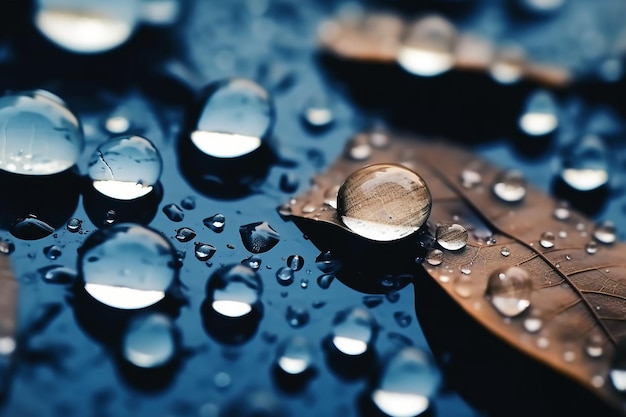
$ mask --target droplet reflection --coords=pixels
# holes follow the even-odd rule
[[[336,349],[346,355],[352,356],[361,355],[367,352],[373,344],[376,334],[376,324],[371,314],[367,310],[357,307],[351,309],[342,311],[337,314],[333,322],[332,343]]]
[[[262,283],[257,273],[251,268],[241,264],[233,264],[221,268],[211,275],[207,284],[207,296],[210,300],[212,309],[223,316],[232,318],[236,318],[244,316],[250,313],[256,308],[260,307],[260,298],[262,291]]]

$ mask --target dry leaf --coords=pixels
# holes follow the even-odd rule
[[[621,398],[611,383],[609,375],[611,362],[618,341],[626,335],[626,245],[620,242],[602,243],[609,235],[594,240],[594,223],[530,186],[497,190],[514,203],[498,197],[492,186],[502,180],[503,170],[458,147],[441,142],[395,137],[386,139],[381,133],[359,135],[349,143],[344,156],[325,173],[317,177],[310,191],[282,207],[282,213],[291,212],[293,220],[302,228],[329,227],[346,235],[355,236],[342,222],[332,206],[338,187],[347,176],[363,166],[378,163],[400,163],[419,173],[429,186],[433,201],[429,224],[432,234],[437,224],[459,223],[470,231],[466,247],[454,251],[442,249],[441,263],[422,263],[428,275],[465,312],[491,333],[525,354],[576,382],[610,406],[623,411]],[[528,276],[530,286],[529,307],[524,309],[524,303],[495,308],[497,301],[488,291],[488,277],[515,266]],[[322,236],[312,240],[321,248],[333,250],[339,240]],[[412,245],[405,239],[393,248],[396,253],[415,254],[415,249],[398,251],[399,245]],[[361,244],[385,249],[386,244],[370,242]],[[508,308],[519,309],[518,314],[502,314]]]

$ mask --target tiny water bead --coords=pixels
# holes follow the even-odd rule
[[[346,355],[352,356],[361,355],[372,349],[375,341],[377,330],[377,325],[373,317],[369,311],[359,307],[354,307],[337,313],[333,321],[333,329],[331,335],[331,343],[338,351]]]
[[[453,289],[457,295],[463,298],[470,298],[473,294],[473,284],[472,279],[467,275],[461,274],[456,276],[453,282]]]
[[[427,220],[432,206],[432,200],[430,192],[425,182],[418,174],[400,165],[388,164],[374,164],[358,170],[350,175],[339,188],[337,199],[337,210],[343,222],[350,230],[363,237],[377,241],[393,241],[410,235],[417,231]]]
[[[468,232],[464,226],[454,223],[456,224],[447,224],[439,225],[436,230],[436,241],[444,249],[452,251],[460,250],[466,246],[468,238]]]
[[[180,222],[184,220],[184,213],[183,211],[178,205],[174,204],[168,204],[163,207],[162,211],[166,215],[168,219],[174,222]]]
[[[221,268],[211,275],[208,281],[206,290],[208,298],[210,299],[212,309],[223,316],[228,317],[235,318],[244,316],[261,307],[261,302],[260,298],[263,290],[262,282],[256,271],[249,267],[241,264],[232,264]]]
[[[604,355],[604,350],[605,346],[601,336],[599,334],[595,334],[590,337],[587,341],[585,345],[585,352],[589,357],[594,358],[599,358]]]
[[[294,279],[294,271],[291,267],[285,266],[277,270],[276,275],[277,282],[281,285],[286,286],[292,284]]]
[[[286,320],[291,327],[296,328],[304,327],[310,320],[310,315],[308,311],[304,308],[298,307],[288,306],[285,315]]]
[[[460,175],[460,179],[462,184],[464,188],[469,189],[474,188],[482,184],[482,175],[475,167],[471,166],[462,170]]]
[[[82,227],[82,220],[75,218],[71,218],[67,221],[66,225],[66,229],[70,232],[73,233],[77,233],[81,231]]]
[[[100,302],[112,307],[122,309],[137,309],[150,306],[163,299],[175,278],[174,263],[174,250],[168,240],[154,230],[138,225],[124,223],[105,229],[100,229],[90,234],[79,251],[78,268],[87,293]]]
[[[311,369],[313,365],[313,356],[307,339],[299,335],[295,335],[286,340],[277,347],[277,366],[284,372],[291,375],[300,375]]]
[[[298,271],[302,269],[304,265],[304,259],[302,256],[298,255],[292,255],[287,258],[287,266],[288,266],[294,271]]]
[[[58,46],[71,52],[90,54],[104,52],[119,46],[128,40],[134,31],[138,21],[139,8],[140,2],[136,0],[97,0],[86,3],[71,1],[49,0],[37,0],[34,18],[35,26],[43,35]]]
[[[409,326],[411,324],[412,320],[412,316],[409,314],[403,311],[398,311],[393,314],[393,316],[396,322],[400,327],[405,328]]]
[[[502,247],[500,252],[502,256],[507,257],[509,256],[511,252],[509,248],[507,247]]]
[[[249,251],[256,254],[266,252],[272,249],[280,241],[280,235],[266,222],[258,222],[240,226],[239,230],[241,238],[245,248]]]
[[[543,136],[552,133],[558,126],[558,108],[555,100],[550,92],[543,90],[538,90],[531,93],[526,100],[523,110],[518,122],[521,130],[528,135],[533,136]]]
[[[526,181],[522,171],[510,170],[500,174],[495,181],[492,189],[494,194],[501,200],[508,203],[515,203],[520,201],[526,196]]]
[[[216,233],[221,233],[224,229],[226,220],[224,215],[220,213],[215,214],[215,215],[208,217],[203,220],[203,224],[211,230]]]
[[[183,227],[176,230],[176,234],[175,237],[179,242],[184,242],[182,243],[188,242],[192,240],[196,237],[196,232],[192,229],[187,227]]]
[[[564,182],[574,189],[580,191],[591,191],[603,186],[609,181],[609,154],[606,145],[601,137],[592,134],[588,134],[580,139],[577,143],[567,149],[562,156],[562,169],[560,175]]]
[[[488,279],[486,293],[495,309],[504,316],[509,317],[513,317],[517,316],[526,310],[530,305],[530,298],[533,288],[533,284],[527,271],[520,267],[512,266],[497,269],[490,274]]]
[[[190,134],[191,141],[198,149],[207,155],[217,158],[234,158],[249,154],[259,148],[269,137],[275,121],[274,106],[269,93],[262,87],[251,80],[240,78],[233,78],[215,82],[208,86],[203,94],[202,108],[199,116]]]
[[[433,250],[429,251],[426,257],[426,261],[429,265],[436,266],[440,265],[443,261],[443,252],[439,249],[431,249]]]
[[[242,259],[241,263],[251,268],[256,271],[258,271],[261,266],[262,262],[260,258],[252,256]]]
[[[214,246],[207,243],[197,242],[194,245],[194,254],[197,259],[204,262],[208,260],[215,254],[216,250]]]
[[[542,248],[553,248],[555,244],[555,234],[549,231],[546,231],[541,234],[539,242]]]
[[[333,124],[335,117],[332,109],[328,101],[324,98],[319,97],[315,97],[308,100],[303,107],[300,117],[304,127],[312,131],[321,131],[329,128]]]
[[[414,347],[409,346],[401,349],[387,361],[371,394],[371,398],[375,405],[386,415],[392,417],[412,417],[421,415],[429,408],[430,400],[436,393],[439,388],[441,380],[440,373],[426,353]]]
[[[324,275],[320,275],[317,279],[317,282],[318,286],[322,289],[328,289],[336,277],[332,274],[322,274]]]
[[[131,321],[123,337],[122,344],[122,355],[127,361],[136,366],[142,368],[154,368],[166,365],[173,359],[177,352],[178,348],[178,338],[176,329],[172,320],[168,317],[162,314],[152,314],[147,316],[139,316]]]
[[[617,229],[614,223],[610,220],[606,220],[596,225],[593,232],[593,236],[595,240],[603,244],[607,244],[608,245],[614,243],[617,239]]]
[[[553,216],[558,220],[560,220],[564,221],[570,218],[571,213],[570,211],[569,204],[566,202],[559,202],[556,206],[553,212]]]
[[[187,210],[191,210],[195,209],[196,205],[196,198],[193,196],[187,196],[181,200],[180,205],[183,209]]]
[[[46,247],[43,249],[43,252],[46,257],[47,258],[51,260],[55,260],[59,258],[62,254],[62,250],[59,246],[55,245],[51,245]]]
[[[35,90],[8,94],[0,97],[0,123],[3,127],[3,139],[0,143],[0,169],[8,172],[25,175],[49,175],[59,173],[75,165],[83,150],[84,140],[82,129],[79,121],[75,115],[67,108],[62,100],[53,94],[43,90]]]
[[[140,136],[121,136],[112,138],[103,143],[94,151],[88,164],[88,174],[96,190],[109,197],[120,200],[133,200],[144,196],[151,192],[159,180],[163,167],[162,159],[158,150],[151,141]]]

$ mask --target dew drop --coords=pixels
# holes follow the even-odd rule
[[[460,176],[461,183],[463,187],[469,189],[474,188],[482,184],[482,176],[478,170],[472,166],[462,169]]]
[[[564,221],[570,218],[570,212],[569,205],[565,202],[559,202],[553,211],[553,215],[556,219]]]
[[[163,314],[154,313],[147,316],[141,316],[132,320],[129,325],[122,340],[122,356],[129,362],[138,367],[145,368],[154,368],[163,366],[170,362],[177,353],[178,347],[177,332],[171,319]]]
[[[593,254],[597,253],[598,247],[597,243],[594,241],[590,241],[586,243],[585,248],[586,253],[593,255]]]
[[[307,339],[300,335],[296,335],[291,337],[277,347],[277,357],[276,362],[279,368],[286,373],[292,375],[300,375],[311,369],[313,365],[313,356]]]
[[[542,247],[545,248],[553,248],[555,244],[555,236],[552,232],[548,231],[546,231],[541,234],[539,242]]]
[[[368,136],[364,133],[360,133],[353,137],[348,143],[346,149],[346,156],[351,159],[357,161],[364,161],[368,159],[371,155],[373,150],[369,142]]]
[[[316,265],[321,272],[328,273],[333,273],[338,271],[341,267],[341,263],[339,259],[334,257],[330,251],[326,251],[319,254],[315,260]]]
[[[280,235],[266,222],[258,222],[240,226],[239,230],[240,235],[245,248],[249,251],[256,254],[266,252],[272,249],[280,241]]]
[[[78,275],[74,269],[60,265],[53,265],[38,269],[38,272],[44,282],[54,284],[70,284],[76,282]]]
[[[489,275],[487,286],[486,293],[495,309],[504,316],[509,317],[514,317],[525,311],[530,305],[530,297],[533,287],[532,281],[529,276],[526,270],[519,267],[513,266],[511,267],[498,268]]]
[[[502,256],[507,257],[511,254],[510,249],[507,247],[502,247],[500,252]]]
[[[183,227],[178,229],[177,228],[175,238],[180,242],[188,242],[192,240],[196,237],[196,235],[195,231],[190,228],[186,227]]]
[[[331,335],[331,343],[338,351],[346,355],[353,356],[361,355],[372,349],[375,341],[377,324],[369,311],[359,307],[354,307],[337,313],[333,321],[333,327]]]
[[[43,252],[46,257],[47,258],[51,260],[55,260],[59,258],[62,254],[62,251],[60,247],[56,245],[52,245],[45,247],[43,250]]]
[[[306,309],[297,307],[288,306],[285,317],[287,321],[290,326],[296,328],[300,328],[309,323],[310,317],[309,313]]]
[[[300,286],[303,290],[304,289],[308,288],[309,282],[309,280],[305,278],[302,278],[300,282]]]
[[[205,243],[199,242],[194,243],[194,254],[197,259],[204,262],[210,259],[216,252],[216,248],[212,245]]]
[[[75,218],[71,218],[67,221],[66,226],[66,228],[69,232],[74,233],[80,232],[82,228],[82,220]]]
[[[183,198],[180,203],[181,207],[186,210],[192,210],[196,208],[196,198],[193,196],[188,196],[184,198]]]
[[[426,262],[432,266],[436,266],[440,265],[443,261],[443,253],[441,250],[437,249],[431,249],[433,250],[429,251],[426,257]]]
[[[216,233],[220,233],[224,230],[225,224],[225,216],[220,213],[215,214],[215,215],[208,217],[203,220],[203,224],[211,230]]]
[[[8,255],[12,254],[15,250],[15,246],[13,242],[9,240],[5,239],[0,239],[0,254],[4,255]]]
[[[590,337],[587,341],[585,348],[585,352],[589,357],[594,358],[599,358],[603,356],[604,352],[604,344],[603,340],[601,336],[596,334]]]
[[[606,184],[609,179],[609,157],[607,148],[602,138],[595,135],[586,135],[577,143],[574,146],[568,147],[562,156],[562,165],[561,176],[565,183],[574,189],[580,191],[588,191],[596,189]]]
[[[300,117],[304,127],[313,132],[320,131],[327,129],[332,125],[335,119],[334,114],[328,102],[325,98],[315,97],[308,100],[305,104],[301,112],[301,116]]]
[[[444,249],[454,251],[462,249],[466,246],[468,238],[468,232],[462,225],[454,223],[455,224],[447,224],[439,225],[436,230],[436,242]]]
[[[517,46],[509,46],[498,51],[495,56],[490,68],[490,74],[494,80],[501,84],[507,85],[516,83],[522,78],[525,68],[525,55],[522,49]]]
[[[0,98],[0,123],[3,127],[3,139],[0,143],[0,169],[8,172],[26,175],[50,175],[65,171],[76,163],[82,152],[84,144],[84,139],[80,123],[76,116],[67,108],[62,100],[53,94],[43,90],[34,90],[5,95]]]
[[[304,265],[304,258],[299,255],[292,255],[288,257],[287,262],[287,266],[291,268],[294,271],[298,271],[302,269]]]
[[[552,94],[544,90],[538,90],[531,93],[527,98],[521,115],[518,121],[519,126],[523,132],[531,136],[543,136],[552,133],[558,126],[558,109],[557,104]]]
[[[280,177],[279,182],[279,186],[280,190],[286,193],[294,193],[298,188],[300,184],[299,180],[295,173],[291,172],[287,173],[283,173]]]
[[[83,279],[85,291],[101,303],[120,309],[138,309],[153,305],[164,298],[168,289],[173,284],[175,273],[173,267],[175,259],[172,246],[161,234],[142,226],[131,224],[119,224],[106,229],[99,229],[90,235],[79,250],[78,269]]]
[[[106,213],[104,221],[105,225],[110,225],[114,223],[115,221],[116,216],[116,212],[113,210],[108,210]]]
[[[258,271],[259,270],[262,263],[262,261],[259,257],[250,256],[241,261],[241,263],[251,268],[256,271]]]
[[[433,362],[425,352],[414,347],[404,347],[395,354],[386,362],[371,394],[371,398],[375,405],[386,415],[390,417],[404,417],[419,416],[428,410],[431,398],[435,395],[440,385],[441,377]]]
[[[501,200],[508,203],[515,203],[520,201],[526,196],[526,181],[521,171],[513,170],[502,172],[496,179],[492,189],[494,194]]]
[[[412,171],[399,165],[387,164],[374,164],[361,169],[350,175],[340,187],[337,198],[337,210],[344,224],[355,233],[366,238],[377,241],[393,241],[407,236],[418,230],[426,221],[430,213],[432,202],[430,193],[423,179]]]
[[[106,119],[104,125],[105,129],[110,133],[115,135],[120,134],[127,133],[131,126],[131,123],[129,119],[123,115],[113,115]]]
[[[593,232],[593,236],[595,240],[601,243],[606,244],[611,244],[615,242],[617,238],[617,230],[615,225],[612,221],[608,221],[608,220],[603,222],[596,225]]]
[[[181,222],[184,218],[184,213],[183,211],[178,205],[174,204],[168,204],[164,206],[162,210],[164,214],[168,217],[168,219],[174,222]]]
[[[460,272],[465,275],[470,275],[471,273],[471,269],[470,265],[464,265],[460,267]]]
[[[523,326],[525,330],[531,333],[535,333],[539,331],[540,331],[543,326],[543,321],[541,317],[537,315],[532,315],[526,318],[525,318],[523,322]]]
[[[318,286],[322,289],[328,289],[332,283],[335,278],[336,277],[332,274],[322,274],[324,275],[320,275],[317,279],[317,282]]]
[[[548,338],[544,337],[539,337],[536,342],[537,346],[541,349],[547,349],[550,344],[550,342]]]
[[[294,270],[291,268],[287,266],[278,269],[276,273],[276,278],[278,283],[284,286],[286,286],[292,284],[294,279]]]
[[[94,188],[103,195],[120,200],[133,200],[144,196],[150,193],[158,182],[162,171],[163,163],[159,152],[152,142],[145,138],[138,136],[122,136],[112,138],[100,145],[93,153],[88,164],[88,174]]]
[[[232,264],[220,268],[211,275],[207,283],[206,293],[209,300],[210,300],[212,309],[224,317],[237,318],[245,316],[253,311],[261,308],[261,296],[263,288],[261,280],[256,271],[242,264]]]
[[[201,113],[190,134],[191,141],[198,149],[207,155],[217,158],[234,158],[244,156],[258,149],[269,136],[273,127],[275,116],[274,106],[269,93],[262,87],[251,80],[240,78],[232,78],[211,83],[204,91]]]
[[[412,319],[411,315],[407,314],[408,313],[402,311],[398,311],[393,314],[393,316],[396,322],[400,327],[404,328],[408,327],[411,323]]]

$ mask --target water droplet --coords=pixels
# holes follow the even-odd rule
[[[216,252],[216,248],[212,245],[205,243],[199,242],[194,243],[194,253],[196,258],[201,261],[206,261],[210,259]]]
[[[433,362],[425,352],[413,347],[404,347],[387,361],[374,389],[371,394],[372,401],[386,416],[396,417],[419,416],[429,408],[430,400],[436,393],[440,385],[441,377]]]
[[[301,113],[301,120],[306,128],[312,131],[320,131],[328,128],[334,123],[334,114],[327,100],[318,96],[307,101],[304,106]]]
[[[324,289],[328,289],[335,278],[336,277],[332,274],[322,274],[324,275],[320,275],[317,279],[317,283],[320,288]]]
[[[126,116],[122,115],[112,115],[111,117],[107,118],[104,124],[105,129],[110,133],[114,135],[127,133],[131,126],[131,122]]]
[[[426,259],[427,263],[433,266],[437,266],[441,264],[443,261],[443,253],[441,250],[437,249],[433,249],[427,254]]]
[[[386,293],[385,292],[385,297],[387,300],[387,301],[391,303],[395,303],[399,301],[400,297],[400,292],[395,290],[393,290]]]
[[[371,155],[372,151],[367,135],[362,133],[363,134],[358,134],[349,141],[347,145],[347,152],[346,156],[351,159],[357,161],[364,161],[368,159]]]
[[[249,154],[259,148],[269,136],[273,127],[275,116],[274,107],[269,93],[262,87],[251,80],[240,78],[232,78],[211,83],[204,91],[203,106],[199,117],[190,134],[191,141],[200,150],[211,157],[220,158],[234,158]]]
[[[412,171],[401,166],[389,164],[378,164],[365,167],[351,174],[340,187],[337,199],[337,210],[344,224],[353,231],[363,237],[377,241],[387,241],[396,240],[407,236],[418,230],[427,219],[430,212],[432,201],[430,193],[425,183],[421,177]]]
[[[284,173],[280,176],[279,182],[279,186],[280,190],[286,193],[293,193],[299,188],[300,182],[296,174],[292,172]]]
[[[402,68],[411,73],[421,76],[436,76],[450,70],[454,64],[453,50],[456,43],[456,31],[453,25],[447,20],[441,17],[432,15],[421,19],[409,26],[398,50],[397,61]]]
[[[469,189],[476,187],[482,184],[482,176],[479,171],[472,166],[471,166],[462,170],[460,177],[461,182],[463,187]]]
[[[333,328],[331,336],[331,342],[336,349],[346,355],[352,356],[361,355],[365,353],[373,347],[376,335],[377,324],[371,314],[367,310],[357,307],[338,312],[333,321]]]
[[[299,255],[292,255],[288,257],[287,262],[287,266],[288,266],[294,271],[298,271],[302,269],[304,265],[304,258]]]
[[[0,254],[5,255],[9,255],[15,251],[15,246],[13,242],[9,240],[5,239],[0,239]]]
[[[408,313],[402,311],[398,311],[393,314],[393,316],[396,322],[399,326],[403,328],[407,327],[411,324],[412,320],[412,319],[411,315],[407,314]]]
[[[51,260],[55,260],[59,258],[62,254],[62,251],[60,247],[56,245],[50,245],[52,246],[48,246],[43,249],[43,252],[46,257]]]
[[[553,212],[554,219],[555,218],[559,220],[566,220],[570,218],[570,211],[568,203],[564,202],[559,202],[561,203],[558,203]]]
[[[340,260],[334,257],[330,251],[326,251],[328,252],[323,252],[319,254],[315,261],[317,266],[319,270],[325,273],[332,273],[336,272],[340,269],[341,265]]]
[[[188,196],[182,199],[180,204],[183,209],[188,210],[192,210],[196,208],[196,198],[193,196]]]
[[[615,242],[617,238],[617,232],[615,224],[611,221],[608,220],[601,223],[597,224],[593,232],[593,237],[599,242],[605,244],[611,244]]]
[[[211,230],[216,233],[220,233],[224,230],[225,224],[225,217],[222,213],[218,213],[214,215],[204,219],[203,224]]]
[[[462,225],[456,224],[444,224],[437,227],[436,232],[436,241],[444,249],[453,251],[462,249],[466,246],[468,238],[468,232]]]
[[[460,267],[460,272],[465,275],[470,275],[471,273],[471,266],[469,265],[464,265]]]
[[[105,225],[110,225],[114,223],[115,222],[116,212],[113,210],[108,210],[106,213],[106,215],[104,221]]]
[[[138,136],[121,136],[112,138],[100,145],[93,153],[88,164],[88,174],[95,189],[99,192],[109,197],[120,200],[133,200],[144,196],[151,192],[159,180],[162,170],[162,160],[159,152],[153,144],[148,139]]]
[[[502,247],[500,252],[502,256],[507,257],[511,254],[510,249],[507,247]]]
[[[173,267],[175,259],[172,246],[161,234],[142,226],[130,224],[119,224],[106,229],[100,229],[88,236],[79,252],[79,271],[84,281],[84,288],[93,298],[111,307],[122,309],[138,309],[153,305],[164,298],[168,289],[174,280],[175,274]]]
[[[557,104],[552,94],[544,90],[537,90],[530,94],[527,98],[521,115],[518,122],[522,131],[531,136],[543,136],[551,133],[558,127],[558,109]]]
[[[313,362],[313,358],[308,341],[303,337],[299,335],[295,335],[286,340],[285,342],[278,346],[277,353],[277,364],[281,370],[291,375],[300,375],[311,369]]]
[[[196,235],[195,231],[187,227],[183,227],[178,229],[177,228],[175,238],[180,242],[188,242],[192,240],[196,237]]]
[[[78,274],[74,269],[70,268],[60,265],[52,265],[39,269],[38,272],[41,277],[45,282],[55,284],[69,284],[74,283],[77,279]]]
[[[168,204],[164,206],[162,210],[164,214],[168,217],[168,219],[174,222],[181,222],[184,218],[184,213],[182,209],[178,206],[175,204]]]
[[[553,248],[555,244],[555,236],[552,232],[548,231],[546,231],[541,234],[539,242],[542,247],[545,248]]]
[[[529,316],[525,318],[523,322],[523,326],[525,330],[531,333],[535,333],[541,330],[543,326],[544,322],[542,317],[538,313],[534,313]]]
[[[262,283],[260,278],[256,271],[244,265],[238,264],[232,264],[221,268],[211,275],[208,281],[206,290],[208,298],[211,300],[211,306],[215,311],[223,316],[234,318],[245,316],[255,310],[260,308],[261,304],[260,298],[263,290]]]
[[[585,348],[585,352],[589,357],[594,358],[600,358],[604,353],[604,345],[603,338],[599,334],[595,334],[590,337],[587,341]]]
[[[155,368],[165,365],[172,360],[178,349],[177,332],[171,319],[163,314],[151,314],[147,316],[141,316],[132,320],[129,325],[124,335],[122,342],[122,353],[124,358],[129,362],[138,367],[145,368]]]
[[[241,261],[241,263],[251,268],[256,271],[259,270],[260,267],[262,263],[262,261],[259,257],[250,256]]]
[[[546,349],[550,344],[550,342],[548,338],[544,337],[539,337],[536,342],[537,346],[541,349]]]
[[[229,387],[231,385],[232,381],[232,377],[228,373],[224,372],[217,372],[213,378],[213,382],[216,388],[221,389],[225,389]]]
[[[310,318],[309,312],[306,309],[297,307],[288,306],[286,313],[286,319],[288,323],[291,327],[298,328],[305,326],[309,322]]]
[[[287,266],[286,267],[282,267],[277,270],[276,275],[277,280],[279,284],[286,286],[291,284],[293,282],[294,276],[294,270]]]
[[[621,393],[626,392],[626,340],[621,339],[618,343],[614,353],[609,373],[609,377],[615,389]]]
[[[0,143],[0,169],[17,174],[32,175],[49,175],[65,171],[76,163],[82,152],[84,144],[84,140],[80,123],[76,117],[65,105],[62,100],[51,93],[41,90],[35,90],[9,94],[0,97],[0,123],[3,127],[3,139]]]
[[[526,196],[526,181],[522,172],[515,170],[511,170],[501,173],[496,179],[493,186],[493,191],[496,196],[504,202],[513,203],[521,201]]]
[[[336,185],[329,188],[325,191],[323,196],[324,200],[324,203],[329,206],[336,209],[337,207],[337,196],[340,186]]]
[[[563,352],[563,360],[570,363],[575,361],[576,357],[576,353],[570,350],[567,350]]]
[[[588,191],[596,189],[606,184],[609,179],[609,156],[608,151],[604,142],[599,136],[593,135],[586,135],[577,143],[567,148],[562,157],[562,167],[561,176],[565,183],[574,189],[580,191]]]
[[[304,289],[308,288],[309,280],[305,278],[302,278],[300,284],[301,288]]]
[[[138,21],[139,16],[138,1],[115,0],[111,1],[107,0],[92,1],[86,4],[66,2],[60,2],[52,0],[38,0],[34,17],[35,27],[48,39],[60,47],[72,52],[88,54],[103,52],[117,47],[127,41],[133,33]]]
[[[364,295],[362,301],[365,306],[371,309],[381,305],[384,300],[382,296],[376,295],[366,295],[365,297]]]
[[[522,78],[525,68],[525,56],[524,52],[520,47],[514,46],[509,46],[498,51],[495,56],[490,68],[490,73],[494,80],[501,84],[512,84],[517,82]]]
[[[592,377],[591,383],[594,387],[599,388],[603,387],[605,382],[605,378],[599,375],[595,375],[597,376]]]
[[[71,218],[67,221],[66,226],[66,228],[69,232],[74,233],[80,232],[82,228],[82,220],[75,218]]]
[[[598,249],[597,243],[595,241],[591,241],[587,243],[586,242],[585,249],[586,253],[590,254],[592,255],[596,253]]]
[[[270,250],[279,242],[280,236],[267,222],[258,222],[241,226],[240,226],[239,231],[244,245],[247,250],[253,253],[263,253]]]
[[[497,269],[490,274],[487,286],[486,295],[490,297],[491,303],[498,312],[507,317],[514,317],[525,311],[530,305],[530,297],[533,287],[532,281],[529,276],[527,271],[521,267],[511,266]]]

